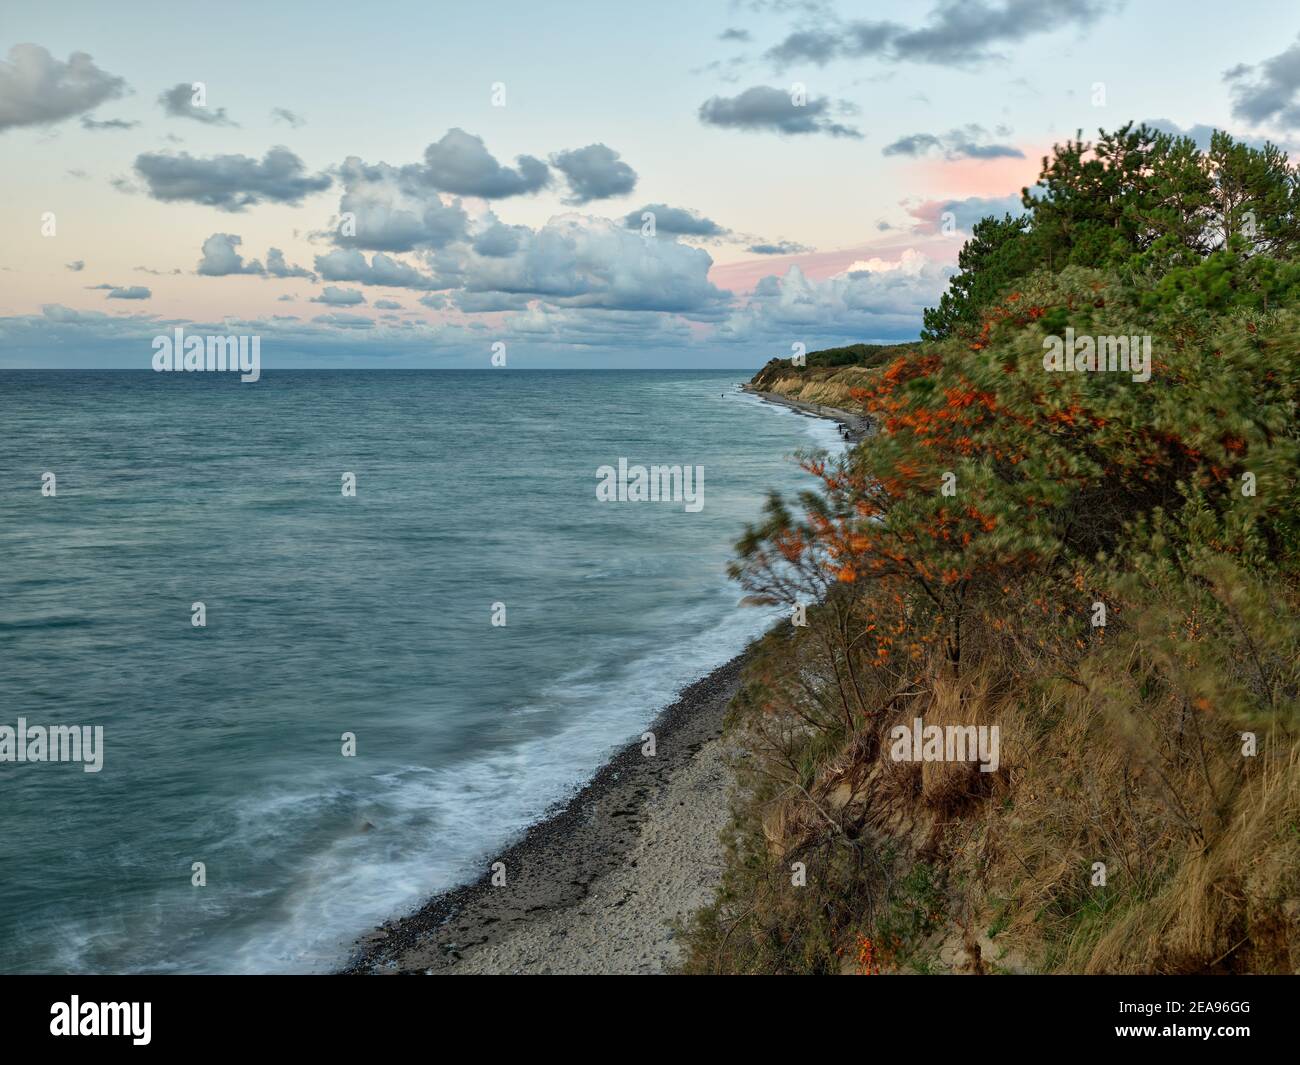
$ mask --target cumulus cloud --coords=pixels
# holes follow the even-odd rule
[[[315,274],[301,267],[288,264],[281,249],[273,247],[269,249],[265,268],[257,259],[245,261],[238,249],[242,244],[242,238],[236,234],[215,233],[205,240],[202,249],[202,256],[196,269],[197,274],[208,276],[252,275],[278,278],[301,277],[315,280]]]
[[[875,259],[859,262],[835,276],[819,281],[808,278],[798,266],[791,266],[784,276],[769,275],[761,280],[747,300],[730,315],[719,330],[719,339],[750,341],[775,338],[884,340],[905,341],[917,337],[924,309],[936,302],[953,270],[909,248],[896,263]]]
[[[354,290],[347,290],[334,286],[326,286],[320,294],[311,298],[311,302],[321,303],[333,306],[353,306],[365,303],[365,297],[361,292]]]
[[[828,117],[832,112],[849,113],[853,107],[843,101],[834,106],[828,97],[811,97],[799,105],[788,91],[768,86],[754,86],[734,97],[714,96],[699,107],[699,118],[705,124],[748,131],[764,131],[787,135],[799,135],[823,133],[833,137],[862,138],[860,130],[832,120]]]
[[[417,167],[398,168],[382,163],[370,166],[356,157],[348,157],[339,170],[344,189],[339,206],[340,224],[336,225],[332,238],[336,245],[375,251],[408,252],[418,249],[440,248],[465,238],[469,220],[458,199],[446,204],[438,192],[427,185]],[[343,225],[344,216],[349,216],[350,225]]]
[[[149,288],[141,286],[132,286],[130,287],[115,287],[110,290],[106,298],[110,299],[133,300],[143,300],[151,298],[152,293]]]
[[[947,160],[970,159],[983,160],[999,158],[1024,158],[1024,153],[1014,146],[988,142],[989,132],[975,123],[956,129],[943,136],[922,132],[903,137],[884,147],[881,153],[887,156],[900,155],[914,157],[923,156],[935,151],[941,152]]]
[[[348,281],[371,285],[424,289],[439,287],[438,282],[432,277],[421,273],[413,267],[382,253],[374,253],[368,264],[363,253],[356,249],[337,249],[315,258],[315,267],[323,279],[329,281]]]
[[[619,154],[600,142],[575,150],[558,152],[551,156],[551,164],[564,175],[571,192],[564,202],[571,205],[581,205],[596,200],[628,194],[635,188],[638,176],[631,166],[621,160]]]
[[[496,258],[506,257],[514,254],[532,231],[526,227],[502,224],[490,211],[484,218],[472,242],[472,249],[478,255]]]
[[[1288,129],[1300,128],[1300,37],[1286,49],[1256,66],[1239,65],[1224,73],[1224,79],[1231,85],[1232,111],[1234,116],[1253,125],[1271,122]]]
[[[374,302],[373,306],[378,309],[385,310],[399,310],[403,309],[403,305],[396,301],[387,299],[379,299]]]
[[[643,217],[648,214],[652,216],[656,234],[662,234],[710,238],[726,236],[729,231],[714,221],[688,208],[672,207],[662,203],[647,205],[626,215],[623,224],[629,229],[639,230],[649,221]]]
[[[459,287],[471,292],[496,292],[539,297],[557,305],[618,310],[665,311],[706,317],[717,313],[730,297],[707,279],[712,260],[706,251],[668,240],[647,241],[612,220],[567,213],[554,218],[521,241],[520,249],[508,257],[485,257],[470,252],[455,265]]]
[[[159,95],[158,101],[168,116],[190,119],[204,124],[218,126],[236,126],[237,124],[228,118],[225,108],[212,108],[194,103],[195,91],[193,84],[187,83],[179,83]]]
[[[271,246],[268,251],[266,269],[267,275],[279,278],[301,277],[316,281],[316,275],[311,271],[296,265],[291,265],[286,262],[283,250]]]
[[[135,159],[135,170],[146,183],[152,198],[165,202],[190,201],[235,213],[263,201],[299,205],[305,196],[328,188],[333,180],[326,174],[308,175],[301,159],[286,147],[270,148],[261,161],[242,155],[221,155],[208,158],[194,157],[184,152],[177,155],[143,153]]]
[[[23,126],[47,125],[90,110],[108,100],[122,96],[127,90],[125,79],[107,73],[96,66],[91,56],[83,52],[72,52],[66,62],[55,59],[45,48],[35,44],[15,44],[9,51],[7,60],[0,61],[0,131]]]
[[[242,237],[233,234],[215,233],[205,240],[202,246],[202,256],[196,269],[197,274],[208,276],[225,276],[242,274],[265,275],[265,269],[258,260],[245,261],[237,249],[242,243]]]
[[[78,272],[82,271],[85,266],[85,262],[82,260],[77,260],[66,264],[66,268],[71,271]]]
[[[1025,40],[1029,37],[1066,28],[1080,29],[1089,26],[1117,5],[1110,0],[1004,0],[1000,3],[987,0],[947,0],[936,5],[925,23],[915,27],[887,20],[858,20],[842,22],[819,13],[816,27],[799,29],[768,50],[765,57],[780,69],[796,63],[811,63],[821,66],[836,60],[872,57],[891,61],[949,65],[972,65],[1003,57],[996,47]]]
[[[535,192],[549,184],[550,174],[547,165],[535,157],[524,155],[517,157],[515,168],[503,166],[489,153],[482,139],[459,128],[452,128],[437,142],[428,146],[425,152],[425,166],[420,175],[430,186],[444,192],[487,199],[497,199]]]

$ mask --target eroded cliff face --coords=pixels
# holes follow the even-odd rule
[[[772,358],[755,376],[749,385],[753,390],[774,393],[789,399],[831,407],[854,407],[849,390],[866,386],[873,380],[879,368],[900,354],[912,349],[915,345],[859,345],[854,348],[808,353],[808,366],[795,367],[789,358]],[[848,357],[854,360],[852,364],[843,364]]]

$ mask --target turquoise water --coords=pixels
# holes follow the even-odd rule
[[[613,750],[639,733],[676,691],[734,655],[780,612],[737,607],[741,592],[724,574],[731,546],[770,488],[795,489],[809,482],[790,457],[798,448],[839,446],[836,428],[736,393],[739,371],[277,372],[243,386],[230,375],[14,370],[0,376],[0,725],[103,725],[103,770],[87,774],[77,763],[0,763],[0,972],[303,972],[335,967],[357,933],[483,871],[497,849],[585,781]],[[598,502],[596,469],[619,461],[704,466],[704,505]],[[207,886],[191,886],[193,862],[205,862]],[[206,604],[207,627],[191,625],[193,602]],[[356,734],[357,756],[342,757],[342,733]],[[57,496],[41,496],[44,472],[56,473]],[[356,474],[356,498],[341,495],[343,473]],[[493,603],[505,603],[507,625],[491,625]]]

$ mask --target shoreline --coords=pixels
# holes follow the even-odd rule
[[[683,689],[645,731],[655,734],[656,754],[647,758],[638,737],[621,748],[563,805],[545,812],[515,842],[483,861],[484,872],[475,880],[430,897],[417,910],[389,920],[355,940],[340,974],[653,974],[670,972],[681,959],[673,925],[709,903],[721,878],[734,775],[728,763],[738,753],[725,749],[722,723],[751,651],[747,649]],[[837,422],[847,443],[854,444],[872,432],[870,420],[856,413],[753,389],[747,381],[740,390],[808,416]],[[492,865],[504,863],[506,884],[493,887]]]
[[[723,867],[722,833],[729,818],[730,773],[721,738],[722,722],[749,655],[748,649],[685,688],[646,730],[655,735],[656,755],[644,756],[640,737],[622,747],[561,809],[544,814],[518,841],[484,861],[485,871],[477,880],[432,897],[415,912],[390,920],[355,942],[342,974],[648,974],[668,972],[679,960],[673,925],[709,902]],[[489,866],[504,862],[507,884],[494,888]]]
[[[790,398],[779,393],[755,389],[748,382],[741,385],[741,391],[771,403],[789,408],[812,417],[835,421],[842,427],[844,439],[851,445],[873,434],[873,425],[870,419],[862,414],[842,409]]]

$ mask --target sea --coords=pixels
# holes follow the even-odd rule
[[[724,663],[788,610],[748,607],[725,569],[746,523],[758,520],[767,493],[813,487],[794,457],[809,449],[842,450],[838,428],[738,391],[746,371],[268,371],[254,384],[231,374],[61,370],[0,372],[0,726],[102,728],[97,770],[87,761],[0,761],[0,973],[324,973],[342,966],[357,935],[483,873],[501,848],[580,788],[619,747],[636,738],[680,689]],[[598,499],[599,469],[619,463],[703,468],[702,503]]]

